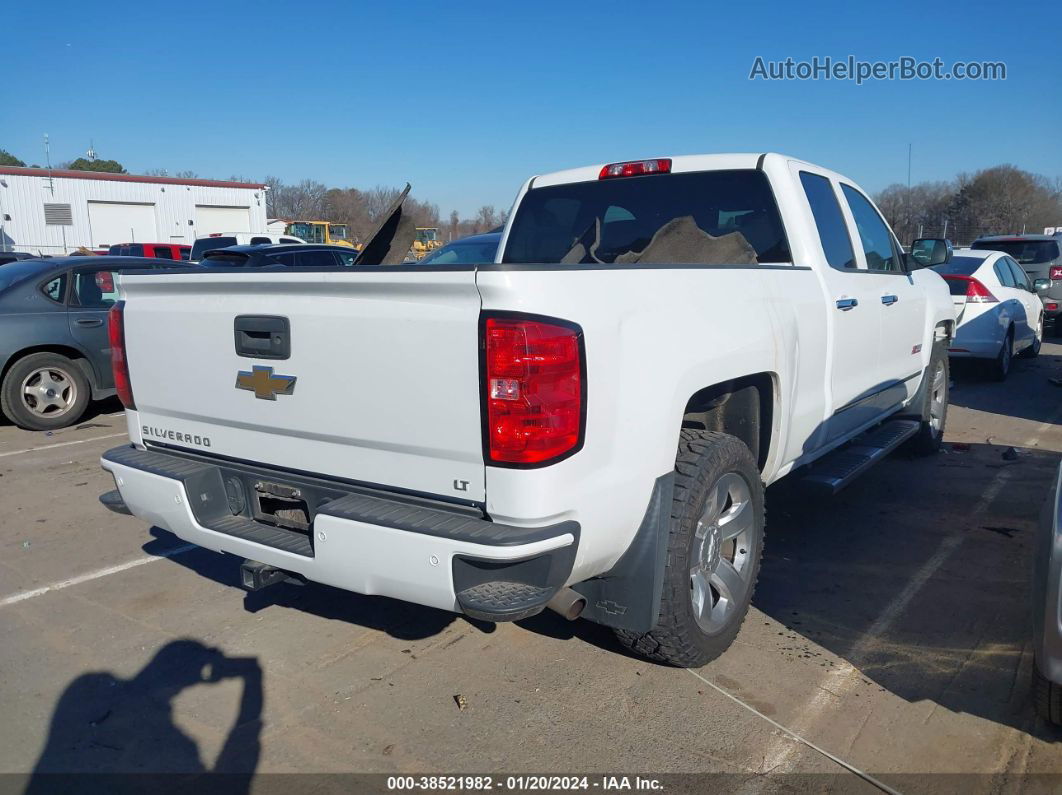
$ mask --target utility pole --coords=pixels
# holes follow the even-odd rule
[[[48,134],[44,133],[43,140],[44,138],[44,147],[46,158],[46,163],[48,171],[49,189],[54,198],[54,181],[52,175],[52,169],[50,159],[50,143]]]

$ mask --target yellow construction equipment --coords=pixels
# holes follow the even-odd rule
[[[442,246],[442,242],[439,238],[439,232],[438,228],[418,228],[416,230],[416,237],[413,243],[412,249],[415,257],[419,260],[432,251]]]
[[[285,234],[301,238],[308,243],[327,244],[343,246],[359,249],[350,239],[349,229],[347,225],[315,220],[316,221],[290,221],[285,228]]]

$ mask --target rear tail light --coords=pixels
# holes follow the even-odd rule
[[[624,162],[605,165],[599,175],[599,179],[603,179],[662,173],[670,173],[672,161],[666,158]]]
[[[1062,266],[1051,266],[1049,270],[1049,277],[1052,281],[1057,280],[1062,280]]]
[[[136,410],[131,388],[128,367],[124,328],[124,301],[120,301],[113,305],[109,313],[109,324],[108,328],[113,377],[118,397],[126,409]]]
[[[585,419],[585,363],[581,329],[555,321],[515,317],[487,317],[483,326],[485,430],[485,451],[489,463],[532,466],[554,462],[577,451],[582,445]]]
[[[1044,304],[1047,311],[1055,311],[1059,309],[1059,304],[1052,302]]]
[[[966,282],[966,291],[965,295],[966,303],[995,303],[999,301],[980,281],[972,277],[957,275],[949,275],[944,277],[951,281]]]

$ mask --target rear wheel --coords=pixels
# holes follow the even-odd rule
[[[667,557],[662,587],[660,611],[656,625],[646,634],[617,629],[617,637],[629,649],[651,659],[681,667],[700,667],[724,652],[737,634],[748,611],[757,577],[764,540],[764,509],[763,486],[755,460],[745,443],[727,434],[686,429],[681,432],[676,468]]]
[[[87,379],[75,362],[59,354],[43,352],[28,355],[16,362],[8,371],[0,388],[0,410],[17,425],[28,430],[53,430],[73,424],[82,416],[90,400],[90,389]]]
[[[1000,382],[1005,381],[1010,372],[1012,363],[1014,339],[1013,334],[1013,329],[1008,329],[999,353],[989,366],[989,374],[992,379]]]

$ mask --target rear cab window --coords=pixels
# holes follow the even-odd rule
[[[812,212],[824,254],[830,267],[840,270],[852,269],[857,267],[852,244],[837,196],[828,178],[808,172],[800,171],[800,179]]]
[[[512,222],[502,263],[610,264],[746,264],[791,262],[791,255],[777,206],[765,173],[754,169],[744,169],[645,175],[532,188],[525,195]]]

